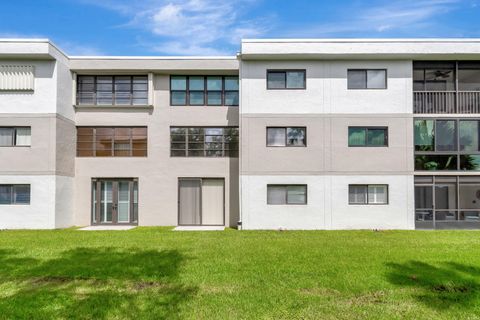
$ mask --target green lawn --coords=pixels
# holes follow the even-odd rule
[[[304,232],[282,231],[173,232],[167,228],[139,228],[129,231],[79,231],[74,229],[50,231],[0,231],[0,318],[11,318],[156,319],[194,318],[199,319],[293,319],[480,319],[480,232],[470,231],[318,231]]]

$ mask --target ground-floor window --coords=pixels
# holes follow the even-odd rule
[[[480,228],[480,176],[415,176],[415,216],[417,228]]]
[[[102,179],[92,179],[92,224],[136,224],[138,221],[138,183],[137,179],[127,178],[116,178]]]
[[[0,205],[26,205],[30,204],[30,184],[0,184]]]

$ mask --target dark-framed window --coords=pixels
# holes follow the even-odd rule
[[[350,184],[349,187],[349,205],[381,204],[388,204],[388,184],[370,184],[366,185],[356,184]]]
[[[238,76],[225,76],[213,75],[209,76],[197,75],[191,76],[175,75],[171,75],[170,80],[170,105],[175,106],[239,106],[239,81]]]
[[[349,147],[388,147],[388,127],[371,127],[349,126],[348,129],[348,143]]]
[[[306,70],[267,70],[267,90],[290,89],[306,89]]]
[[[347,69],[347,84],[348,89],[387,89],[387,69]]]
[[[147,127],[77,127],[77,157],[147,157]]]
[[[306,127],[267,127],[267,137],[266,141],[268,147],[306,147]]]
[[[26,146],[31,146],[31,127],[0,127],[0,147]]]
[[[239,132],[237,127],[170,127],[170,139],[171,157],[238,157]]]
[[[286,185],[278,184],[267,184],[267,205],[307,205],[307,185],[299,184],[290,184]]]
[[[455,61],[418,61],[413,63],[413,91],[456,91],[456,68]]]
[[[148,76],[144,75],[83,75],[77,75],[77,105],[95,105],[104,106],[114,105],[118,106],[139,105],[148,105]]]
[[[414,124],[415,170],[449,170],[480,171],[480,119],[470,118],[464,118],[460,119],[452,118],[415,118]]]
[[[30,205],[30,197],[31,199],[30,193],[31,193],[29,184],[0,184],[0,205]]]

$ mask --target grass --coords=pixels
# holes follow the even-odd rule
[[[0,319],[24,318],[33,319],[177,319],[397,319],[480,319],[480,233],[473,231],[314,231],[306,232],[282,231],[171,232],[169,228],[139,228],[129,231],[106,231],[88,232],[71,229],[50,231],[0,231]]]

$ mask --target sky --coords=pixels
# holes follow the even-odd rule
[[[69,55],[116,55],[125,56],[146,55],[150,56],[161,55],[233,55],[240,50],[240,39],[265,38],[439,38],[466,38],[480,37],[480,0],[374,0],[370,1],[350,0],[309,0],[117,0],[0,0],[0,38],[49,38]]]

